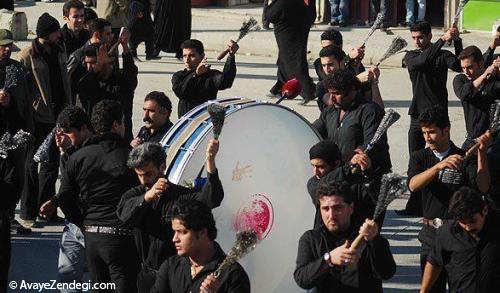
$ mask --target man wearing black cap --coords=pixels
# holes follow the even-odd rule
[[[354,214],[353,218],[356,223],[362,223],[366,218],[370,218],[373,214],[375,203],[370,195],[369,189],[365,185],[367,182],[369,187],[371,162],[369,157],[358,149],[348,164],[341,161],[341,153],[338,147],[334,142],[328,141],[321,141],[312,147],[309,152],[310,156],[310,160],[313,170],[313,176],[307,181],[307,188],[312,200],[313,204],[317,204],[317,190],[320,182],[332,183],[333,182],[345,182],[349,183],[352,195],[355,195],[354,200],[357,208]],[[318,206],[316,206],[316,213],[315,217],[314,228],[318,228],[322,225],[322,221]],[[359,164],[365,176],[358,174],[352,174],[351,169],[351,165]]]
[[[11,59],[11,53],[14,45],[13,40],[12,33],[5,29],[0,29],[0,120],[8,132],[14,134],[21,129],[27,132],[32,132],[30,103],[28,97],[28,85],[26,81],[26,71],[21,63],[15,60]],[[26,148],[19,148],[21,149],[11,151],[9,156],[11,163],[15,165],[15,174],[17,183],[22,186],[24,175],[24,167],[26,155]],[[23,226],[14,219],[14,210],[20,195],[18,192],[10,208],[11,228],[14,233],[21,234],[26,234],[32,231]]]
[[[47,13],[43,13],[38,20],[36,29],[37,37],[28,48],[24,49],[20,54],[20,59],[27,71],[32,84],[33,102],[34,143],[28,152],[27,158],[32,158],[35,151],[55,126],[56,118],[61,110],[72,103],[70,84],[65,66],[67,57],[64,47],[60,42],[60,29],[59,22]],[[37,163],[29,159],[26,168],[25,180],[22,195],[21,218],[34,224],[40,205],[55,194],[55,184],[58,174],[59,154],[55,143],[52,143],[48,162],[41,163],[39,175],[37,172]]]

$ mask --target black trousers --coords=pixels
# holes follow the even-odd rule
[[[145,42],[145,49],[147,58],[155,55],[154,44],[154,31],[153,22],[150,15],[145,15],[143,19],[136,19],[130,29],[130,38],[129,42],[130,48],[134,55],[134,57],[138,57],[136,52],[137,48],[141,42]]]
[[[7,286],[9,269],[10,265],[11,253],[11,247],[10,224],[10,219],[8,215],[0,215],[0,293],[7,292]]]
[[[56,125],[50,124],[34,122],[34,141],[28,149],[25,168],[23,189],[21,196],[21,218],[25,220],[35,220],[38,214],[39,207],[46,201],[50,199],[55,193],[55,185],[57,180],[60,155],[54,140],[50,146],[48,163],[40,163],[40,169],[38,173],[38,164],[33,160],[33,156],[38,148]]]
[[[410,157],[413,152],[426,148],[425,147],[425,142],[418,119],[411,117],[410,127],[408,133],[408,143]],[[422,214],[422,201],[420,192],[412,192],[408,201],[406,205],[406,211],[416,215],[421,216]]]
[[[85,232],[85,245],[87,265],[92,283],[107,283],[111,282],[115,284],[115,290],[100,290],[97,292],[115,292],[122,293],[131,292],[129,293],[137,292],[136,278],[139,271],[139,261],[133,236],[122,236],[107,234]]]

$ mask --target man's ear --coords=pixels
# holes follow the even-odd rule
[[[166,169],[166,162],[165,162],[159,167],[161,168],[159,168],[161,173],[164,174]]]

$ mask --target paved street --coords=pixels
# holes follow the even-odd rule
[[[233,88],[219,93],[219,97],[241,96],[266,101],[265,95],[274,83],[276,74],[276,46],[272,32],[265,31],[250,35],[240,43],[241,51],[236,60],[238,73]],[[399,218],[393,211],[404,206],[405,200],[399,199],[390,206],[382,233],[389,238],[398,266],[396,275],[384,285],[386,292],[414,292],[419,286],[419,244],[416,237],[421,226],[413,223],[419,220],[414,218]],[[45,281],[56,278],[58,243],[62,226],[47,226],[26,237],[13,236],[13,250],[10,280]],[[381,68],[380,88],[386,107],[395,109],[403,116],[389,131],[389,141],[394,172],[405,174],[408,160],[407,147],[407,130],[410,122],[407,114],[411,93],[411,86],[406,69],[401,68],[401,56],[397,56]],[[193,37],[204,41],[209,51],[207,54],[213,68],[222,69],[223,63],[214,61],[216,54],[213,50],[223,47],[224,42],[231,38],[235,39],[240,25],[246,14],[258,17],[261,8],[255,5],[233,9],[193,9]],[[142,123],[141,113],[143,97],[152,90],[164,91],[171,99],[174,105],[173,122],[177,116],[177,99],[171,89],[171,77],[174,72],[183,68],[182,63],[169,54],[163,54],[160,61],[138,63],[139,71],[139,82],[134,101],[134,127],[136,131]],[[19,2],[16,9],[27,13],[30,30],[34,31],[37,17],[44,12],[49,12],[62,21],[62,3]],[[451,84],[454,74],[450,72],[448,86],[450,97],[450,116],[452,123],[452,137],[457,144],[461,144],[465,136],[463,111],[460,103],[454,95]],[[377,31],[368,45],[366,63],[377,60],[393,37]],[[298,100],[283,101],[283,104],[297,111],[311,122],[319,116],[316,104],[312,103],[306,107],[297,105]],[[474,43],[484,50],[488,46],[491,36],[485,33],[471,33],[464,35],[464,46]],[[343,32],[346,46],[360,43],[366,34],[367,29],[355,29],[345,28]],[[315,57],[319,49],[319,35],[327,26],[313,28],[310,38],[311,58]],[[409,40],[409,34],[406,29],[396,29],[393,33],[400,34]],[[18,42],[19,47],[27,46],[28,42]],[[138,54],[144,59],[142,45]],[[316,76],[311,66],[311,76]],[[440,33],[436,30],[435,35]]]

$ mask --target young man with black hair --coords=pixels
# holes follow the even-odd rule
[[[135,171],[142,185],[130,189],[124,194],[119,204],[117,214],[124,223],[135,227],[136,242],[142,262],[142,269],[138,278],[138,284],[139,292],[149,292],[154,283],[155,275],[163,261],[176,253],[175,248],[171,241],[174,234],[170,221],[166,220],[177,202],[184,199],[195,199],[203,202],[211,208],[215,208],[219,206],[224,196],[224,192],[220,181],[215,163],[215,159],[220,143],[216,140],[211,140],[207,146],[206,159],[207,179],[201,191],[195,188],[188,188],[168,182],[165,175],[166,167],[166,154],[161,146],[155,143],[144,143],[133,149],[129,155],[127,165]]]
[[[422,197],[423,217],[423,227],[419,234],[419,240],[422,246],[420,258],[422,273],[428,256],[431,252],[436,240],[436,229],[440,227],[445,219],[449,218],[447,210],[450,199],[455,191],[462,186],[476,187],[481,192],[486,193],[490,186],[490,178],[486,153],[488,143],[491,137],[488,133],[479,137],[480,145],[477,157],[464,158],[466,152],[455,146],[450,139],[450,123],[448,115],[444,109],[438,106],[434,106],[427,109],[420,114],[419,121],[427,148],[414,152],[410,158],[408,170],[408,187],[411,192],[419,191]],[[443,273],[434,284],[432,292],[445,292],[446,286],[446,277]]]
[[[317,293],[334,292],[382,292],[382,280],[386,280],[392,277],[397,269],[387,240],[379,234],[379,226],[372,220],[366,219],[361,226],[356,225],[351,222],[351,216],[355,210],[353,199],[347,184],[322,182],[318,188],[316,201],[321,213],[322,223],[320,227],[307,231],[300,238],[294,278],[297,284],[304,289],[311,289],[315,288]],[[362,235],[367,244],[364,250],[352,250],[350,244],[358,235]]]
[[[78,98],[87,113],[91,113],[95,104],[104,99],[109,99],[117,101],[122,105],[125,117],[125,124],[126,130],[124,139],[129,142],[133,140],[132,127],[132,117],[134,93],[138,83],[138,69],[134,62],[133,57],[128,47],[129,37],[129,32],[121,34],[120,43],[123,49],[122,57],[123,63],[123,68],[115,67],[114,58],[109,56],[107,46],[94,44],[86,46],[84,53],[85,70],[85,74],[80,77],[76,84],[75,90]]]
[[[136,137],[132,140],[131,145],[134,148],[145,142],[159,143],[168,131],[173,125],[169,118],[172,111],[172,104],[169,98],[163,92],[153,91],[146,95],[143,106],[143,122],[145,122],[145,126],[141,127]]]
[[[172,209],[171,226],[174,233],[172,241],[178,254],[164,261],[158,272],[156,281],[151,291],[153,293],[182,292],[250,293],[250,281],[245,271],[238,262],[233,263],[218,276],[213,275],[215,271],[226,256],[220,245],[216,242],[217,230],[212,212],[206,204],[195,200],[181,200]]]
[[[60,31],[61,33],[61,39],[65,44],[67,56],[70,56],[73,52],[81,47],[89,40],[90,36],[88,31],[84,28],[85,20],[85,15],[84,6],[82,2],[78,0],[71,0],[64,3],[63,8],[63,17],[66,23],[63,26]]]
[[[236,70],[235,55],[239,48],[238,44],[231,40],[227,45],[229,53],[224,66],[223,73],[217,70],[211,69],[204,52],[204,46],[199,40],[191,39],[183,42],[181,46],[182,50],[182,56],[185,67],[185,69],[176,72],[172,77],[172,90],[179,99],[178,108],[178,117],[182,116],[192,109],[201,104],[210,100],[216,99],[218,91],[230,88],[234,81],[236,74]]]
[[[337,70],[324,81],[325,86],[330,94],[332,105],[328,107],[322,112],[320,116],[313,124],[323,138],[330,140],[336,143],[342,154],[343,161],[349,161],[357,152],[361,152],[365,149],[372,138],[380,122],[384,115],[383,109],[377,104],[362,97],[359,93],[359,81],[352,71],[344,69]],[[372,167],[374,178],[381,178],[382,174],[388,173],[392,168],[387,141],[387,137],[384,135],[371,151]],[[378,188],[374,187],[374,199],[378,194]],[[377,179],[373,183],[379,184]]]
[[[475,144],[474,140],[488,130],[490,122],[490,109],[493,102],[500,97],[500,76],[499,72],[500,64],[500,59],[486,68],[484,62],[482,54],[479,48],[475,46],[469,46],[458,55],[463,73],[455,76],[453,83],[455,93],[461,101],[464,110],[465,122],[467,133],[466,141],[463,143],[462,147],[465,151]]]
[[[56,194],[52,199],[44,203],[40,209],[40,215],[46,218],[51,218],[57,215],[57,208],[59,205],[66,217],[65,223],[61,237],[58,262],[58,268],[57,281],[63,283],[69,283],[73,281],[80,283],[82,282],[85,268],[85,249],[84,236],[81,229],[83,217],[81,211],[82,207],[79,200],[65,202],[61,204],[60,199],[60,195]],[[93,135],[93,131],[89,117],[81,108],[74,106],[69,106],[62,110],[57,119],[58,130],[55,137],[56,143],[61,153],[60,170],[64,174],[66,166],[69,156],[84,145],[85,141],[89,139]]]
[[[371,160],[366,154],[358,150],[348,163],[342,161],[340,150],[334,142],[325,140],[313,145],[309,151],[310,162],[313,170],[313,176],[307,181],[307,188],[312,201],[316,208],[316,212],[314,224],[314,228],[319,228],[322,224],[319,207],[317,206],[316,193],[320,182],[325,182],[329,183],[338,182],[348,182],[351,190],[356,209],[352,216],[354,223],[363,223],[365,219],[371,217],[373,214],[375,206],[373,200],[370,196],[368,188],[366,188],[366,184],[370,185],[370,174]],[[359,164],[362,170],[366,174],[352,174],[351,169],[351,165]],[[382,224],[383,220],[376,222]]]
[[[408,133],[408,145],[410,157],[413,152],[424,148],[425,144],[418,119],[420,114],[426,109],[434,105],[440,105],[447,114],[448,108],[448,94],[446,85],[448,74],[448,68],[456,72],[462,72],[458,58],[449,51],[441,49],[446,42],[453,41],[456,56],[462,52],[462,42],[457,28],[451,28],[434,43],[431,42],[432,36],[431,25],[425,21],[418,21],[411,25],[410,30],[416,50],[408,51],[404,57],[404,61],[407,67],[412,85],[412,89],[413,95],[408,114],[410,115],[410,127]],[[412,193],[404,210],[398,211],[398,214],[405,215],[421,215],[421,206],[420,195]]]
[[[123,139],[125,130],[123,110],[118,102],[110,100],[103,100],[95,105],[92,113],[91,122],[96,134],[85,142],[82,148],[71,155],[68,160],[62,178],[59,193],[61,205],[70,202],[80,201],[84,207],[82,211],[87,265],[92,283],[99,283],[114,282],[116,292],[137,292],[136,277],[139,270],[139,263],[132,231],[129,226],[122,223],[117,215],[117,208],[124,192],[139,183],[133,171],[128,169],[126,165],[127,158],[131,148]]]
[[[461,187],[451,198],[448,211],[451,220],[438,229],[436,233],[436,241],[429,256],[428,255],[422,282],[421,293],[431,292],[430,289],[442,270],[447,271],[450,292],[471,293],[484,293],[496,291],[500,285],[500,272],[497,267],[500,262],[500,239],[496,224],[489,214],[489,209],[481,194],[468,187]]]
[[[30,82],[31,102],[33,114],[34,143],[31,144],[27,154],[28,159],[25,170],[25,176],[21,204],[21,218],[30,224],[40,225],[40,222],[35,222],[40,205],[55,194],[55,186],[58,174],[59,156],[55,143],[50,145],[48,162],[40,162],[40,172],[38,172],[38,163],[31,159],[38,148],[55,126],[57,117],[61,110],[67,106],[74,104],[72,97],[69,79],[66,70],[66,63],[67,57],[64,44],[60,42],[61,36],[59,22],[46,12],[39,17],[36,30],[37,36],[30,46],[22,50],[20,54],[20,61],[28,72]]]

